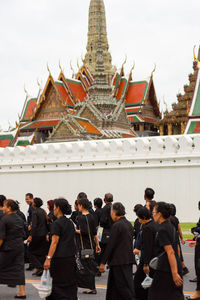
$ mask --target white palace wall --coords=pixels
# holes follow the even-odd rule
[[[160,201],[172,202],[177,205],[178,216],[182,222],[196,222],[199,217],[197,204],[200,199],[200,135],[184,135],[180,136],[171,136],[107,140],[72,142],[53,144],[40,144],[32,146],[0,149],[0,194],[4,194],[8,197],[20,201],[22,210],[26,212],[27,208],[24,198],[25,193],[30,192],[46,201],[61,196],[66,197],[72,205],[79,191],[85,191],[91,201],[96,197],[103,197],[106,192],[114,193],[114,200],[123,202],[126,208],[128,219],[134,220],[133,206],[138,203],[144,203],[143,196],[145,187],[151,187],[156,191],[155,200]]]

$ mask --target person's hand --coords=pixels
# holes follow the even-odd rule
[[[50,263],[51,263],[50,259],[46,259],[44,265],[44,270],[48,270],[50,267]]]
[[[96,253],[99,253],[97,254],[101,253],[101,249],[99,245],[97,245],[96,248]]]
[[[181,277],[178,273],[176,273],[172,275],[173,279],[174,282],[177,287],[182,286],[183,285],[183,281]]]
[[[46,237],[46,241],[49,242],[49,235],[47,233]]]
[[[32,236],[29,236],[27,239],[27,243],[30,243],[32,240]]]
[[[185,245],[185,241],[182,237],[181,242],[182,243],[180,244]]]
[[[136,248],[135,248],[133,252],[135,256],[136,255],[139,255],[140,254],[140,250]]]
[[[192,248],[196,246],[196,241],[192,241],[189,243],[189,247]]]
[[[28,226],[28,231],[31,231],[31,225]]]
[[[100,265],[99,269],[100,273],[104,273],[105,271],[105,265],[104,264],[100,264]]]
[[[143,268],[143,270],[145,274],[149,274],[150,273],[150,269],[148,265],[144,265]]]

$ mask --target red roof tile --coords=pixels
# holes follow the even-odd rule
[[[77,122],[84,128],[85,128],[88,133],[96,134],[101,135],[101,133],[94,125],[87,121],[86,120],[76,119]]]
[[[196,126],[193,132],[196,133],[200,133],[200,121],[198,122],[197,122]]]
[[[63,83],[56,82],[56,85],[64,101],[66,101],[68,105],[73,106],[74,106],[74,104],[69,96],[65,87],[63,84]]]
[[[136,82],[130,83],[126,99],[126,106],[137,104],[142,104],[143,101],[145,97],[148,86],[148,82],[144,81],[140,82]]]
[[[36,106],[37,99],[35,98],[31,98],[33,99],[28,100],[26,106],[22,117],[22,121],[25,121],[30,120],[30,119],[33,114],[34,110]]]
[[[118,101],[122,96],[126,87],[127,81],[126,79],[122,79],[120,82],[118,93],[116,98],[117,98]]]
[[[25,126],[21,128],[22,130],[27,129],[25,130],[29,129],[44,128],[53,127],[57,125],[59,121],[60,120],[45,120],[43,121],[35,121],[31,123],[30,123]]]
[[[81,82],[71,80],[67,79],[67,82],[74,96],[77,100],[84,101],[86,97],[86,93],[81,83]]]

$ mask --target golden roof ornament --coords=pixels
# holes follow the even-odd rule
[[[75,78],[75,72],[72,66],[72,61],[70,59],[70,67],[73,73],[72,76],[72,78]]]
[[[196,44],[193,49],[194,60],[197,62],[197,67],[199,67],[199,60],[196,56],[195,52]]]

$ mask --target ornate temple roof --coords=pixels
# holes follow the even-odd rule
[[[192,101],[191,109],[190,110],[188,122],[185,132],[187,134],[191,134],[200,133],[200,71],[198,71],[198,74],[195,89]]]

